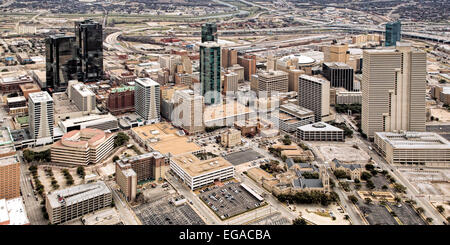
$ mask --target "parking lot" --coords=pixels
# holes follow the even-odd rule
[[[188,204],[184,204],[178,207],[173,204],[168,203],[170,198],[166,197],[150,203],[144,204],[132,209],[137,216],[144,225],[205,225],[204,221],[200,217]]]
[[[248,162],[259,159],[263,158],[265,157],[253,150],[249,149],[241,152],[237,152],[226,155],[224,158],[234,165],[240,165],[240,164]]]
[[[357,204],[358,207],[361,212],[369,223],[371,225],[398,225],[394,218],[385,207],[378,204],[367,204],[360,200]]]
[[[246,190],[240,186],[240,183],[230,182],[220,187],[216,186],[205,189],[200,191],[199,198],[206,203],[206,205],[212,209],[221,219],[226,219],[256,208],[260,207],[262,203]]]
[[[403,203],[399,206],[392,204],[388,204],[388,205],[397,216],[404,225],[427,225],[424,221],[409,204],[405,203]]]

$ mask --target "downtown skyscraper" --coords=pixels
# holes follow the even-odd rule
[[[401,39],[401,22],[399,21],[395,21],[397,22],[391,22],[386,24],[385,29],[385,46],[395,46],[397,41],[400,41]]]
[[[61,92],[66,90],[68,85],[68,81],[72,80],[77,79],[77,66],[76,47],[75,36],[67,36],[63,34],[59,34],[57,35],[52,35],[46,38],[45,42],[46,44],[46,83],[44,87],[51,92]]]
[[[220,102],[221,98],[221,49],[218,43],[214,42],[205,42],[200,45],[200,80],[202,92],[201,94],[205,97],[205,104],[214,104]]]
[[[373,137],[375,132],[387,132],[403,130],[408,131],[425,131],[425,122],[426,118],[425,103],[426,79],[426,53],[412,48],[410,43],[398,42],[395,49],[386,48],[382,49],[365,50],[363,54],[364,64],[363,68],[362,93],[362,130],[369,138]]]
[[[78,68],[78,81],[89,82],[96,81],[102,78],[103,72],[103,38],[102,25],[92,20],[86,20],[79,22],[75,22],[75,33],[77,46]]]
[[[207,24],[203,24],[201,30],[201,41],[202,43],[211,41],[212,42],[217,42],[218,38],[217,31],[217,25],[214,23],[205,23]]]

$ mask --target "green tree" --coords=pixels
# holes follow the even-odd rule
[[[122,132],[119,132],[116,136],[114,140],[114,147],[119,147],[124,145],[128,142],[129,138],[130,137],[126,134]]]
[[[374,181],[368,180],[367,179],[366,186],[366,187],[370,189],[374,189],[375,187],[374,183],[372,182]]]
[[[373,164],[366,164],[365,167],[366,170],[369,171],[376,169],[375,168]]]
[[[348,197],[351,202],[355,204],[358,202],[358,198],[357,197],[353,195],[349,195]]]
[[[367,181],[373,176],[369,173],[370,172],[365,171],[361,174],[361,179]]]
[[[112,160],[114,161],[112,162],[115,162],[120,159],[118,156],[114,156]]]
[[[406,193],[406,187],[400,184],[396,183],[393,185],[395,191],[401,193]]]
[[[419,214],[423,213],[424,211],[425,210],[421,207],[417,207],[416,210]]]
[[[344,178],[348,178],[349,177],[345,171],[343,170],[336,170],[332,173],[336,176],[336,178],[340,179]]]
[[[446,209],[442,206],[440,205],[439,204],[436,208],[439,213],[443,213],[445,210]]]
[[[293,220],[293,225],[307,225],[307,223],[305,219],[303,218],[297,218]]]
[[[432,223],[433,219],[431,217],[427,217],[426,220],[428,223]]]

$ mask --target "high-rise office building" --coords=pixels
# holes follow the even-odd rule
[[[426,75],[426,53],[412,48],[409,43],[398,42],[395,49],[365,50],[363,54],[365,64],[363,68],[362,93],[362,131],[369,137],[373,137],[375,132],[392,131],[396,130],[415,131],[425,131],[425,122],[426,118],[425,105]]]
[[[323,118],[329,116],[330,112],[330,82],[326,80],[311,76],[307,75],[301,75],[299,78],[299,82],[298,105],[313,111],[315,115],[315,122],[322,121]]]
[[[29,94],[28,106],[29,110],[29,118],[30,132],[34,139],[53,137],[54,115],[54,106],[52,97],[48,93],[43,91]]]
[[[172,123],[176,126],[183,128],[188,134],[192,134],[204,131],[203,119],[204,103],[204,97],[197,94],[192,90],[185,89],[187,90],[179,90],[175,91],[173,96],[174,106],[174,110],[173,114]]]
[[[238,74],[233,72],[228,73],[224,74],[223,91],[223,92],[226,96],[226,92],[235,93],[238,91]]]
[[[227,68],[236,64],[237,64],[237,50],[230,48],[224,48],[223,47],[221,56],[222,58],[222,67]]]
[[[90,113],[96,110],[96,100],[95,93],[94,93],[84,84],[80,82],[74,80],[69,82],[68,92],[68,96],[71,101],[75,104],[80,111],[86,112]]]
[[[205,98],[205,104],[214,104],[220,102],[221,96],[221,60],[220,56],[221,54],[220,46],[214,42],[205,42],[200,45],[200,79],[202,94]]]
[[[201,32],[201,41],[202,43],[207,42],[217,42],[218,38],[217,31],[217,25],[214,23],[206,23],[202,25]]]
[[[339,62],[346,63],[348,58],[348,45],[346,44],[334,44],[328,47],[325,47],[324,54],[324,62]]]
[[[77,79],[77,72],[76,45],[76,41],[75,37],[71,36],[60,35],[53,35],[46,38],[46,83],[45,87],[48,91],[53,92],[60,92],[65,91],[68,85],[68,81],[75,79]]]
[[[250,81],[252,75],[256,73],[256,56],[254,55],[246,55],[238,57],[238,64],[244,68],[244,78],[246,81]]]
[[[160,118],[160,85],[155,81],[149,78],[139,78],[135,80],[135,109],[137,114],[142,117],[149,123],[154,123],[159,122]]]
[[[0,158],[0,199],[6,199],[15,198],[20,196],[20,163],[18,158],[16,154]]]
[[[353,91],[354,76],[354,72],[352,68],[348,65],[344,63],[338,62],[324,62],[323,65],[322,73],[325,78],[330,81],[332,87],[340,87],[344,88],[349,91]]]
[[[397,41],[400,41],[401,39],[401,22],[399,21],[395,21],[397,22],[391,22],[386,24],[385,27],[385,46],[395,46]]]
[[[102,78],[103,72],[103,38],[102,25],[92,20],[83,20],[85,21],[75,22],[75,31],[77,47],[78,67],[78,80],[85,82],[96,81]]]
[[[262,71],[253,75],[251,79],[251,85],[250,83],[251,90],[255,92],[259,97],[264,95],[261,93],[267,92],[267,96],[271,96],[273,92],[288,92],[288,73],[281,71]]]

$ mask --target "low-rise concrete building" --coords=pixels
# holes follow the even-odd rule
[[[297,128],[296,135],[297,139],[307,141],[344,141],[344,132],[342,129],[338,128],[326,123],[322,122],[317,122],[319,123],[310,124],[302,126]]]
[[[360,164],[342,164],[339,160],[335,159],[334,159],[330,162],[330,166],[333,171],[339,170],[344,171],[347,175],[351,177],[352,180],[356,180],[356,179],[360,180],[361,179],[361,175],[363,171],[363,170]]]
[[[231,147],[241,144],[241,132],[238,130],[234,129],[230,129],[221,134],[221,144],[226,147]]]
[[[60,141],[55,142],[51,147],[51,161],[54,163],[67,164],[82,165],[95,164],[101,161],[110,154],[114,147],[114,141],[115,133],[105,133],[104,131],[97,129],[86,128],[81,130],[73,130],[63,136]]]
[[[49,215],[49,220],[51,224],[60,224],[93,212],[100,209],[110,206],[112,202],[112,193],[105,183],[101,181],[93,183],[80,185],[60,190],[54,191],[50,194],[46,196],[46,209]]]
[[[426,165],[432,167],[450,167],[450,142],[441,136],[432,132],[401,132],[397,133],[393,132],[377,132],[375,135],[374,142],[377,149],[389,164],[415,164]]]
[[[175,172],[191,190],[197,189],[214,183],[216,181],[221,181],[229,179],[234,178],[235,172],[234,166],[222,157],[216,157],[211,159],[205,160],[201,160],[192,154],[185,154],[170,159],[170,166],[171,170]]]

